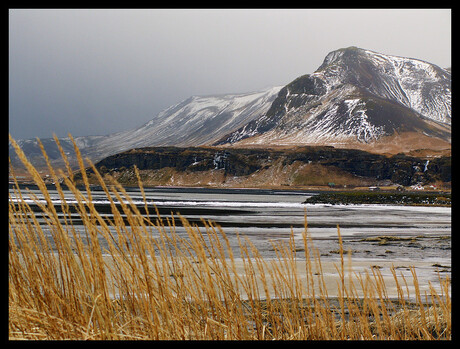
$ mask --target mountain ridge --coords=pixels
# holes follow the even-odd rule
[[[163,110],[155,118],[136,128],[103,136],[82,136],[74,138],[83,156],[89,158],[94,162],[114,154],[134,148],[156,146],[197,146],[214,142],[229,132],[237,129],[266,111],[282,86],[276,86],[252,92],[198,96],[192,96]],[[31,162],[40,167],[45,165],[38,143],[35,139],[26,139],[17,141]],[[53,138],[47,138],[41,140],[50,158],[51,162],[57,165],[62,165],[62,159]],[[67,155],[71,164],[76,165],[77,163],[71,140],[67,137],[61,137],[59,141]],[[17,157],[12,146],[10,145],[9,154],[13,164],[20,165],[20,161]]]

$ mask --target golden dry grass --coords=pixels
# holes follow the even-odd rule
[[[122,187],[115,180],[108,186],[90,163],[112,206],[112,219],[104,218],[94,207],[86,174],[82,171],[86,190],[79,190],[75,185],[71,168],[57,173],[48,166],[60,197],[60,207],[55,206],[40,175],[28,161],[11,136],[10,141],[45,198],[45,202],[36,200],[46,224],[40,224],[38,217],[29,204],[21,199],[22,193],[17,182],[15,187],[16,205],[10,197],[9,212],[9,339],[167,340],[174,339],[213,340],[242,340],[293,339],[297,340],[352,339],[451,339],[451,308],[448,279],[441,280],[441,292],[430,286],[430,294],[420,295],[416,272],[412,267],[413,283],[415,287],[415,302],[407,302],[409,291],[407,280],[392,269],[398,292],[398,299],[389,299],[383,278],[378,269],[346,278],[346,269],[350,264],[343,249],[338,227],[340,262],[336,269],[339,276],[338,297],[331,298],[322,272],[320,256],[309,237],[306,222],[302,242],[303,258],[297,255],[298,250],[292,237],[287,244],[273,244],[277,254],[276,260],[264,260],[251,242],[240,235],[239,256],[235,254],[224,231],[212,222],[203,221],[201,226],[193,225],[182,217],[161,217],[157,209],[145,206],[148,215],[142,215]],[[62,178],[76,199],[76,203],[68,203],[57,178]],[[85,234],[80,234],[72,223],[71,209],[76,211],[85,228]],[[187,238],[176,233],[177,219],[186,230]],[[79,155],[80,168],[84,169],[84,162]],[[299,261],[303,265],[302,272],[297,268]],[[139,177],[139,185],[144,196],[142,184]],[[363,291],[358,298],[357,288]]]

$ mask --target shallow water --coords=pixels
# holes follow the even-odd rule
[[[382,205],[349,205],[303,204],[303,200],[315,193],[298,191],[231,189],[178,188],[147,188],[146,195],[149,211],[154,214],[154,204],[158,209],[163,217],[179,212],[190,221],[200,225],[201,218],[213,221],[222,226],[236,255],[238,248],[237,233],[248,238],[257,248],[263,258],[276,258],[271,241],[288,241],[292,233],[299,249],[297,255],[299,259],[304,257],[301,247],[306,215],[309,235],[312,237],[314,246],[319,250],[322,261],[338,260],[338,242],[337,227],[339,225],[345,251],[351,251],[353,260],[370,260],[375,266],[380,262],[394,262],[396,266],[406,267],[421,261],[430,263],[431,267],[420,270],[419,277],[434,282],[438,279],[438,269],[443,275],[450,275],[451,267],[451,207],[433,207]],[[110,208],[108,199],[103,191],[92,191],[93,200],[99,210],[110,218]],[[140,208],[144,206],[142,195],[138,189],[127,189],[131,198]],[[59,194],[51,189],[50,194],[55,205],[60,205]],[[78,224],[78,216],[75,215],[74,227],[84,233],[84,227]],[[186,234],[185,229],[179,226],[175,228],[179,235]],[[74,199],[70,191],[66,196],[66,202],[71,203]],[[31,196],[23,192],[24,199],[32,204]],[[392,236],[400,239],[376,239],[383,236]],[[36,190],[31,190],[40,200],[41,194]]]

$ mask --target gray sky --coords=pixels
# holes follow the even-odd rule
[[[9,9],[9,130],[14,138],[52,137],[53,132],[60,136],[103,135],[135,128],[154,118],[160,111],[190,96],[255,91],[268,87],[287,84],[299,76],[314,72],[329,52],[344,47],[355,46],[383,53],[421,59],[445,68],[451,66],[451,9],[408,9],[404,10],[368,9],[293,9],[187,9],[153,10],[99,9],[95,10]]]

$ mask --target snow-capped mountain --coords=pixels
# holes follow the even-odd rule
[[[284,87],[274,87],[250,93],[209,96],[193,96],[161,112],[149,122],[135,129],[103,136],[75,137],[83,157],[88,157],[94,162],[111,155],[134,148],[160,146],[241,145],[329,145],[345,147],[355,144],[373,144],[388,136],[396,134],[404,138],[409,133],[418,140],[417,146],[426,147],[424,140],[440,140],[449,146],[451,138],[451,71],[420,60],[382,54],[354,47],[349,47],[328,53],[322,64],[314,73],[301,76]],[[44,165],[36,139],[17,141],[34,165]],[[61,156],[53,139],[42,139],[44,146],[51,160],[59,161]],[[72,163],[74,154],[73,147],[68,138],[61,138],[60,142]],[[10,144],[10,154],[13,164],[19,162]]]
[[[101,136],[76,137],[75,140],[83,156],[88,157],[94,162],[111,155],[137,147],[166,146],[197,146],[215,142],[226,134],[235,130],[255,119],[268,110],[282,86],[264,89],[260,91],[247,93],[206,96],[193,96],[161,112],[153,119],[140,127],[127,131]],[[43,164],[41,152],[35,139],[18,140],[18,143],[30,160],[37,165]],[[51,160],[60,160],[61,156],[53,139],[41,139]],[[60,144],[69,157],[70,161],[74,160],[73,146],[69,138],[59,138]],[[10,156],[14,164],[18,161],[14,150],[10,144]]]
[[[322,65],[313,73],[299,77],[283,88],[269,110],[258,118],[221,139],[217,144],[233,144],[239,142],[247,145],[254,144],[337,144],[349,142],[370,143],[395,133],[418,132],[450,142],[451,132],[451,72],[429,63],[415,59],[386,55],[354,47],[332,51],[326,57]]]

